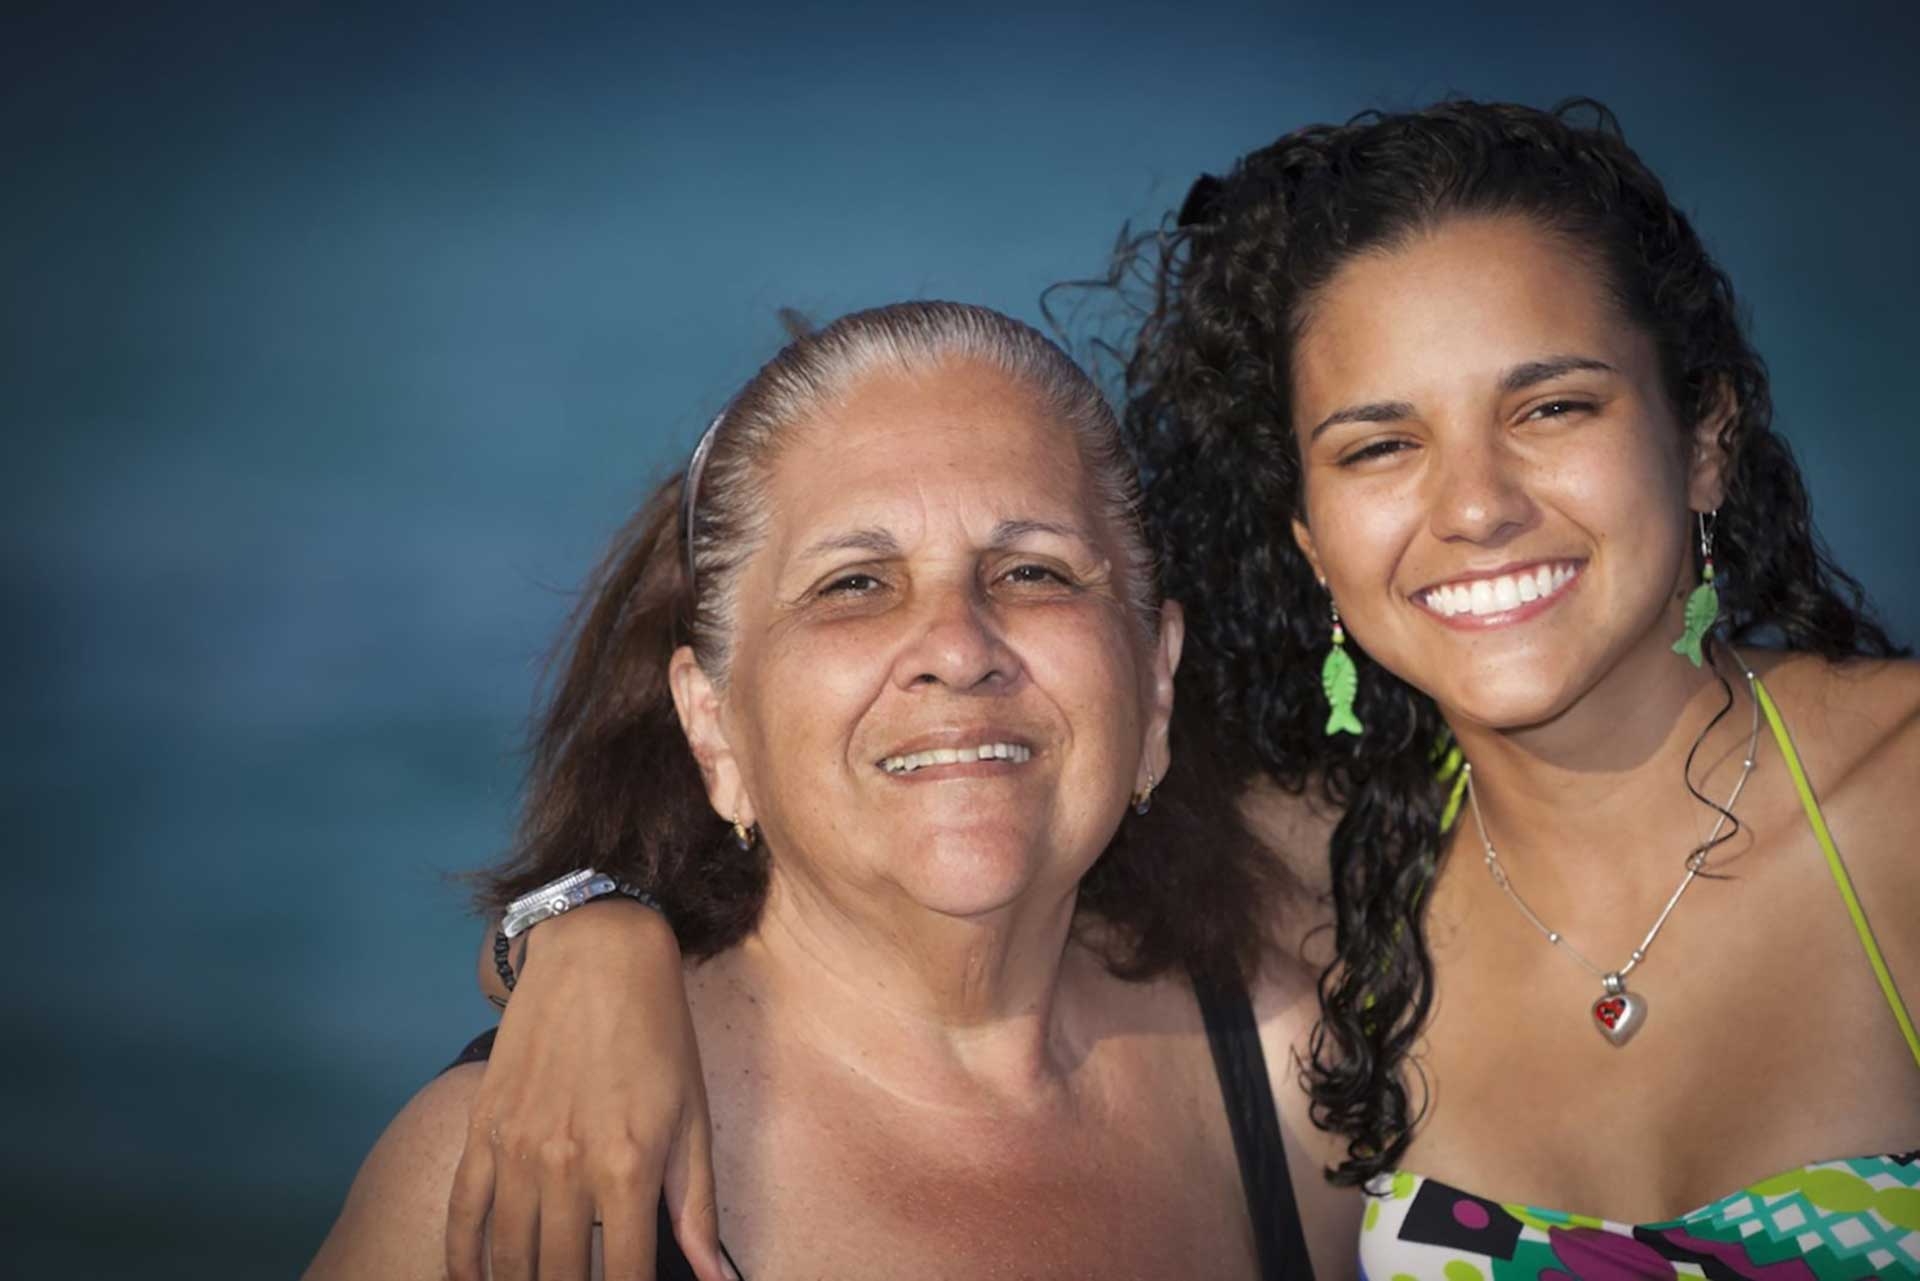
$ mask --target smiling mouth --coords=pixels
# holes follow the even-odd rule
[[[1530,569],[1442,584],[1415,594],[1416,603],[1442,618],[1487,617],[1504,614],[1557,597],[1578,577],[1583,563],[1578,561],[1546,562]]]
[[[899,776],[909,775],[930,766],[999,761],[1018,764],[1031,759],[1032,750],[1023,743],[995,741],[972,746],[933,749],[885,758],[877,763],[888,775]]]

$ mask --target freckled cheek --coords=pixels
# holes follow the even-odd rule
[[[1417,506],[1408,500],[1393,501],[1350,495],[1345,502],[1339,494],[1328,494],[1323,501],[1309,504],[1309,519],[1321,568],[1344,613],[1362,621],[1390,600],[1400,559],[1421,518]]]
[[[1148,667],[1145,655],[1139,653],[1123,627],[1101,618],[1093,630],[1082,628],[1012,639],[1021,653],[1026,672],[1036,689],[1064,715],[1075,744],[1082,750],[1098,748],[1103,752],[1137,738],[1144,711],[1143,695]]]
[[[1663,562],[1684,544],[1685,490],[1679,470],[1651,450],[1634,453],[1616,451],[1584,459],[1581,465],[1558,470],[1542,487],[1542,499],[1560,509],[1586,532],[1601,549],[1613,551],[1624,563]]]
[[[756,735],[765,750],[779,753],[807,752],[816,769],[845,759],[847,745],[863,711],[870,706],[888,674],[883,663],[875,658],[873,645],[829,640],[814,640],[803,643],[783,642],[762,666],[755,682]]]

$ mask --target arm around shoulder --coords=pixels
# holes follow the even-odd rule
[[[481,1081],[481,1066],[469,1065],[449,1071],[420,1090],[390,1124],[359,1169],[340,1216],[305,1274],[306,1281],[375,1277],[440,1281],[447,1274],[444,1228],[453,1176],[466,1140],[472,1101]]]

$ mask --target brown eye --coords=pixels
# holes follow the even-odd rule
[[[1389,457],[1410,448],[1412,443],[1402,440],[1384,440],[1371,443],[1339,459],[1338,465],[1344,467],[1380,458]]]
[[[1576,413],[1589,412],[1594,408],[1589,402],[1574,400],[1554,400],[1539,406],[1526,415],[1529,420],[1541,420],[1566,417]]]
[[[882,584],[875,576],[865,573],[850,573],[832,580],[820,589],[820,595],[849,594],[868,594],[880,588]]]
[[[1066,584],[1068,580],[1059,572],[1045,565],[1033,564],[1021,564],[1009,570],[1004,577],[1008,581],[1020,584]]]

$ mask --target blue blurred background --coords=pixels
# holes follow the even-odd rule
[[[1545,104],[1577,92],[1607,99],[1734,275],[1775,373],[1780,422],[1806,462],[1825,534],[1909,643],[1920,636],[1920,436],[1912,425],[1920,268],[1911,222],[1920,198],[1920,10],[1909,4],[1472,6],[1392,3],[1056,7],[1036,3],[919,13],[910,5],[284,5],[10,6],[0,24],[0,418],[0,573],[8,686],[0,790],[16,943],[4,983],[13,1029],[3,1196],[16,1275],[293,1275],[319,1242],[359,1159],[406,1097],[491,1015],[472,987],[478,931],[449,875],[496,856],[509,833],[523,727],[542,655],[595,551],[740,379],[779,346],[779,306],[821,317],[904,296],[957,296],[1033,318],[1049,282],[1098,274],[1122,222],[1153,223],[1198,173],[1299,124],[1462,93]]]

